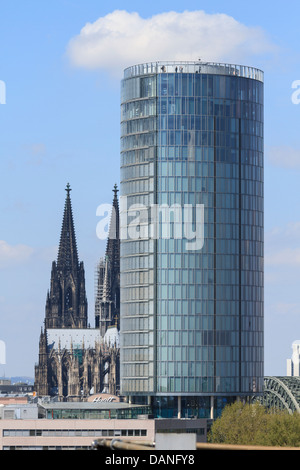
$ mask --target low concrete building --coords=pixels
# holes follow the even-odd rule
[[[101,394],[89,402],[59,402],[45,399],[36,403],[14,403],[0,406],[0,450],[61,450],[91,449],[94,440],[115,438],[138,441],[155,441],[157,434],[189,434],[194,434],[197,442],[206,442],[207,432],[207,419],[167,419],[163,418],[155,419],[148,413],[152,412],[149,407],[144,405],[135,405],[115,400],[113,396]]]
[[[0,450],[66,450],[91,449],[93,441],[99,438],[114,437],[119,437],[130,438],[136,440],[154,440],[154,424],[153,420],[96,420],[91,419],[87,420],[83,419],[53,419],[17,420],[9,419],[11,420],[0,420]]]
[[[205,442],[207,433],[207,419],[202,419],[184,420],[170,419],[2,419],[0,422],[0,450],[63,450],[92,449],[93,442],[98,439],[115,438],[138,441],[146,441],[155,442],[155,435],[162,433],[184,433],[195,433],[197,442]]]

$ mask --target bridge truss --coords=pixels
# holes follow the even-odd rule
[[[264,392],[262,396],[256,399],[259,401],[265,406],[270,409],[275,408],[275,409],[286,410],[290,413],[294,413],[295,412],[300,413],[300,377],[274,377],[270,376],[264,378]]]

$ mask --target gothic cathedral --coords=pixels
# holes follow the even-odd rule
[[[68,183],[66,190],[66,196],[60,241],[57,260],[52,263],[50,290],[47,294],[44,327],[41,331],[39,345],[39,361],[35,368],[35,392],[38,397],[49,396],[56,396],[60,401],[67,400],[79,400],[87,398],[91,394],[102,393],[119,394],[119,376],[120,362],[119,339],[120,297],[120,267],[119,210],[116,184],[114,188],[114,194],[107,246],[104,260],[100,260],[97,270],[97,287],[95,307],[95,328],[88,328],[88,309],[85,286],[85,274],[83,262],[79,262],[70,194],[71,189]]]

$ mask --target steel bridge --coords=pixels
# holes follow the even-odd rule
[[[262,396],[256,399],[261,403],[268,408],[272,409],[273,408],[283,410],[287,410],[291,414],[295,412],[300,413],[300,377],[277,377],[271,376],[264,378],[264,391]]]

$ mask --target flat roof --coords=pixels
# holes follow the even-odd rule
[[[89,348],[94,349],[96,344],[105,344],[119,347],[119,333],[116,327],[110,327],[105,333],[104,337],[102,337],[98,328],[76,329],[78,328],[46,329],[47,341],[49,350],[57,350],[58,348],[70,350],[71,348],[76,349]]]
[[[173,73],[177,72],[221,75],[234,76],[257,80],[263,82],[264,80],[264,72],[257,68],[250,66],[236,64],[220,63],[206,62],[198,60],[199,61],[162,61],[152,62],[130,66],[124,70],[124,79],[126,79],[142,75],[166,73]]]
[[[84,348],[95,348],[95,344],[97,343],[101,344],[102,340],[99,329],[67,329],[47,329],[46,332],[47,336],[48,348],[51,349],[57,350],[59,346],[63,349],[71,349],[71,347],[81,349],[84,343]]]

